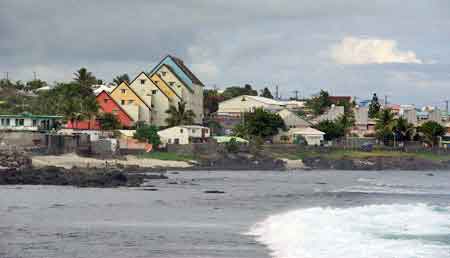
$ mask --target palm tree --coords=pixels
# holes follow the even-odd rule
[[[130,81],[129,75],[125,73],[125,74],[120,75],[115,77],[113,80],[113,82],[117,85],[118,85],[123,82],[125,82],[129,83]]]
[[[178,108],[175,108],[177,107],[171,105],[167,111],[166,109],[166,113],[170,116],[165,120],[169,127],[180,125],[187,125],[192,124],[194,123],[195,113],[191,110],[186,110],[186,102],[182,101],[178,103]]]
[[[393,135],[392,135],[395,124],[395,117],[394,113],[392,113],[391,109],[383,109],[377,116],[375,128],[379,139],[383,140],[384,144],[386,144]]]
[[[84,68],[80,68],[77,72],[74,73],[74,80],[80,84],[80,85],[85,87],[89,87],[92,85],[97,83],[97,79],[96,78],[92,73],[87,71],[87,69],[83,67]]]
[[[413,124],[409,123],[408,120],[403,117],[399,117],[395,122],[394,130],[396,133],[401,135],[401,141],[410,140],[413,134],[413,130],[415,129]]]
[[[424,136],[424,140],[433,147],[439,142],[439,137],[440,137],[444,136],[446,132],[446,128],[437,122],[433,121],[429,121],[424,123],[419,127],[419,132]]]

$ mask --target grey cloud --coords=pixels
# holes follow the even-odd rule
[[[442,89],[450,80],[447,73],[450,62],[450,3],[445,0],[427,1],[415,0],[411,1],[389,0],[373,1],[349,0],[344,1],[328,0],[309,1],[267,0],[229,1],[211,0],[133,1],[111,0],[107,1],[43,0],[0,0],[0,72],[9,71],[14,79],[31,80],[32,70],[36,70],[42,78],[51,81],[72,78],[72,72],[82,66],[86,66],[102,79],[110,80],[115,75],[126,72],[133,76],[142,70],[147,70],[166,54],[171,53],[184,59],[207,85],[225,86],[250,82],[258,87],[279,85],[284,96],[292,95],[293,89],[299,89],[304,96],[314,93],[321,88],[329,89],[333,94],[344,94],[365,97],[376,91],[382,95],[387,92],[399,101],[426,103],[442,98]],[[362,37],[367,36],[397,41],[401,48],[414,51],[426,64],[428,59],[437,63],[417,66],[411,65],[388,65],[344,66],[333,63],[326,53],[330,46],[339,42],[346,36]],[[406,97],[403,91],[409,88],[414,89]]]

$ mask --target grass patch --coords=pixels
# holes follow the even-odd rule
[[[137,158],[144,159],[156,159],[160,160],[177,161],[188,161],[195,160],[194,156],[192,155],[184,155],[171,152],[163,152],[155,151],[153,152],[145,153],[137,155]]]

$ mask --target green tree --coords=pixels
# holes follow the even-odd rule
[[[396,122],[394,113],[389,109],[384,109],[379,112],[376,121],[375,129],[377,134],[378,139],[382,140],[386,145],[389,141],[389,140],[393,138],[393,132]]]
[[[261,92],[260,96],[263,97],[272,99],[274,98],[271,92],[270,91],[266,86]]]
[[[248,128],[243,124],[245,123],[240,123],[236,125],[235,125],[233,129],[232,130],[232,135],[237,137],[246,138],[244,139],[249,139],[249,135]]]
[[[445,135],[446,131],[445,127],[438,123],[434,121],[428,121],[424,123],[418,128],[418,129],[421,134],[423,135],[425,142],[426,142],[432,146],[433,146],[439,142],[439,138]]]
[[[395,122],[394,128],[394,132],[395,132],[397,136],[399,141],[406,141],[411,140],[412,137],[414,133],[414,125],[408,122],[408,120],[403,117],[399,117]]]
[[[313,114],[317,116],[323,114],[331,105],[332,104],[329,98],[329,94],[327,91],[321,90],[318,96],[316,96],[306,101],[306,107],[310,109]]]
[[[144,141],[153,145],[153,146],[157,146],[161,144],[161,141],[159,136],[157,132],[158,132],[158,128],[156,126],[152,125],[143,125],[136,129],[136,131],[134,135],[134,138],[140,140],[140,141]]]
[[[84,87],[89,87],[97,83],[97,80],[95,76],[85,68],[83,67],[78,70],[78,71],[74,73],[74,80],[79,83],[79,85],[83,86]]]
[[[379,100],[376,93],[374,93],[371,101],[369,105],[369,109],[368,114],[370,118],[375,118],[377,117],[379,112],[380,112],[381,107],[381,103],[380,105]]]
[[[355,120],[353,113],[353,112],[349,113],[345,113],[337,118],[335,122],[338,126],[339,127],[342,129],[343,133],[344,136],[349,134],[352,127],[354,126]]]
[[[130,81],[129,75],[125,73],[125,74],[120,75],[115,77],[113,80],[113,82],[117,85],[121,84],[123,82],[129,83]]]
[[[171,127],[181,125],[190,125],[194,123],[195,115],[195,113],[191,110],[187,110],[186,107],[186,103],[182,101],[178,103],[178,109],[174,106],[170,106],[168,110],[166,110],[166,113],[170,116],[165,120],[169,127]]]
[[[104,113],[100,115],[97,118],[100,124],[100,128],[103,130],[111,130],[120,129],[121,127],[121,125],[119,121],[115,115],[111,113]]]
[[[274,136],[278,133],[280,129],[286,130],[285,124],[282,118],[278,114],[266,111],[261,108],[257,108],[254,112],[248,112],[243,114],[243,125],[246,129],[250,137],[259,137],[263,139]]]
[[[47,82],[37,79],[35,80],[29,81],[27,82],[25,87],[27,90],[31,90],[33,91],[42,87],[47,86]]]
[[[324,120],[315,125],[314,128],[325,133],[324,138],[327,141],[331,141],[342,137],[345,135],[345,131],[342,125],[336,121]]]
[[[258,95],[256,90],[254,90],[250,84],[245,84],[245,86],[244,87],[234,86],[226,88],[222,94],[224,100],[230,99],[238,96],[245,95],[249,95],[256,96]]]
[[[98,111],[98,104],[96,100],[96,97],[90,88],[84,87],[77,83],[73,82],[71,83],[61,83],[51,90],[39,93],[37,98],[33,101],[32,108],[32,113],[37,114],[62,115],[68,120],[74,122],[90,118],[96,115]]]

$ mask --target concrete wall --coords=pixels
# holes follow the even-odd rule
[[[28,147],[35,146],[44,141],[44,134],[37,132],[16,132],[12,131],[14,132],[0,132],[0,144],[5,145],[9,145],[19,147]]]

